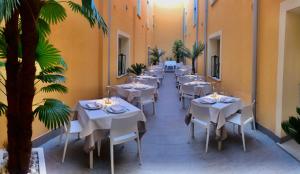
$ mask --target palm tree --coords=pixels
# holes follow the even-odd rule
[[[131,73],[137,76],[141,75],[146,68],[146,65],[141,63],[135,63],[137,64],[132,64],[131,67],[130,66],[127,70],[128,73]]]
[[[186,57],[191,58],[192,62],[192,71],[194,75],[196,72],[195,64],[198,57],[202,55],[205,48],[205,45],[202,43],[201,42],[197,43],[195,42],[193,45],[192,52],[189,51],[188,56]]]
[[[281,125],[285,133],[295,140],[299,145],[300,143],[300,108],[296,108],[298,109],[296,110],[298,115],[296,116],[288,117],[290,118],[286,121],[282,122],[282,124]]]
[[[67,68],[57,49],[49,43],[48,37],[51,31],[49,26],[64,21],[67,15],[66,11],[62,3],[66,3],[74,12],[83,15],[88,21],[91,27],[98,26],[105,34],[107,31],[107,27],[103,19],[99,14],[93,0],[82,0],[81,5],[70,0],[65,1],[49,0],[0,0],[0,23],[4,23],[4,27],[0,27],[0,55],[1,65],[5,67],[6,77],[2,73],[0,83],[5,86],[5,90],[0,90],[6,97],[7,101],[0,101],[0,114],[6,114],[7,122],[7,132],[8,142],[7,147],[9,158],[7,167],[10,174],[24,174],[28,172],[32,145],[31,141],[32,131],[32,122],[34,117],[38,117],[40,121],[44,123],[47,128],[52,129],[57,128],[68,121],[68,116],[70,111],[69,107],[59,100],[46,98],[39,103],[33,104],[34,95],[44,92],[59,92],[63,93],[67,92],[67,88],[63,84],[66,78],[62,75]],[[44,84],[40,90],[35,87],[39,82]],[[37,69],[42,69],[38,73]]]
[[[183,62],[185,57],[188,57],[189,55],[189,51],[185,46],[182,40],[176,40],[173,45],[172,50],[174,57],[175,58],[177,63]]]
[[[166,53],[162,50],[157,48],[157,46],[152,49],[150,49],[151,61],[151,62],[153,65],[157,65],[158,62],[159,64],[160,58]]]

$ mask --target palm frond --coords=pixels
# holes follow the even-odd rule
[[[67,93],[68,90],[66,89],[68,88],[63,85],[59,84],[55,83],[57,84],[51,84],[47,86],[41,88],[41,91],[46,93],[55,92],[63,93]]]
[[[7,110],[7,105],[1,102],[0,103],[0,116],[5,114]]]
[[[67,16],[65,9],[61,4],[54,0],[47,0],[43,5],[40,11],[40,17],[46,21],[47,23],[52,24],[56,24],[63,21]]]
[[[69,120],[70,111],[70,107],[66,105],[60,101],[56,99],[43,99],[45,100],[44,104],[39,106],[35,109],[33,113],[36,118],[38,115],[39,120],[44,123],[45,126],[49,129],[55,129],[65,124],[68,124]]]
[[[44,19],[40,18],[38,18],[37,25],[37,29],[40,37],[42,37],[44,39],[49,35],[51,31],[50,26]]]
[[[0,0],[0,22],[1,24],[2,20],[6,20],[5,21],[9,20],[12,15],[17,7],[19,3],[19,0]]]
[[[46,40],[42,39],[40,39],[37,46],[36,53],[36,59],[39,64],[41,68],[42,69],[43,69],[57,65],[60,63],[62,58],[59,51],[52,45]]]
[[[88,21],[91,27],[94,27],[97,23],[98,28],[101,28],[102,30],[105,34],[108,32],[108,28],[103,18],[99,13],[95,5],[93,0],[82,0],[82,5],[79,4],[72,1],[67,1],[67,3],[72,11],[76,13],[78,13],[85,17]]]
[[[294,117],[293,116],[291,117],[286,121],[282,122],[281,127],[282,125],[282,128],[286,134],[293,138],[299,145],[300,143],[300,117],[299,115]],[[297,113],[299,110],[299,108],[297,108]]]
[[[63,74],[65,72],[65,68],[64,68],[60,66],[52,66],[54,67],[49,67],[41,71],[40,74],[45,74],[43,75],[48,74],[54,74],[52,73],[59,74]]]
[[[40,72],[40,74],[36,76],[36,80],[37,79],[43,82],[44,83],[64,83],[66,79],[65,78],[63,75],[57,74],[41,74]]]
[[[3,28],[0,28],[0,58],[6,58],[7,50],[7,45],[5,37]]]
[[[137,76],[142,74],[143,70],[146,69],[146,65],[139,63],[135,63],[137,64],[132,64],[130,68],[127,69],[127,72],[130,73],[137,75]]]

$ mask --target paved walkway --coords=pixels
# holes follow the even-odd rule
[[[182,109],[175,86],[175,81],[174,74],[167,73],[159,92],[159,100],[157,104],[157,113],[154,117],[151,113],[151,105],[146,107],[147,125],[148,130],[142,140],[142,153],[143,165],[139,167],[136,152],[136,146],[134,142],[125,144],[124,149],[117,149],[115,153],[115,174],[212,174],[216,173],[229,174],[258,174],[262,173],[273,174],[291,173],[300,174],[300,163],[295,160],[282,150],[269,138],[258,131],[255,134],[250,128],[246,129],[246,136],[247,152],[243,152],[241,138],[237,135],[233,135],[231,126],[228,124],[229,138],[224,142],[222,151],[217,151],[217,142],[211,137],[208,153],[205,155],[205,133],[202,128],[196,127],[195,140],[190,141],[189,134],[189,129],[184,122],[184,118],[186,111]],[[108,152],[102,152],[102,157],[100,160],[95,153],[95,168],[92,170],[88,169],[88,155],[82,151],[83,141],[77,141],[75,136],[68,150],[64,165],[60,163],[63,145],[58,145],[58,140],[54,139],[44,145],[48,174],[82,174],[91,173],[106,174],[110,173],[110,163],[107,159]]]

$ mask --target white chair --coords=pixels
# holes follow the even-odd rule
[[[109,134],[110,141],[110,145],[111,165],[111,173],[114,174],[114,151],[113,149],[114,145],[121,144],[122,144],[126,142],[137,140],[137,145],[139,160],[140,166],[141,164],[141,146],[140,142],[138,129],[137,124],[137,120],[138,122],[137,116],[131,116],[129,117],[117,118],[113,118],[111,123],[110,136]]]
[[[206,141],[205,152],[207,152],[208,151],[209,137],[211,121],[210,120],[210,109],[207,107],[197,107],[195,112],[193,112],[198,114],[192,116],[191,123],[191,137],[194,138],[194,128],[195,124],[199,125],[205,128],[206,130]]]
[[[232,124],[240,126],[240,130],[242,135],[243,148],[245,152],[246,150],[245,140],[244,131],[244,126],[247,124],[252,122],[253,126],[253,129],[256,130],[254,114],[253,113],[253,107],[255,103],[255,101],[253,101],[253,103],[249,105],[243,107],[241,113],[237,113],[232,115],[232,116],[227,119],[227,122],[232,123]]]
[[[64,125],[63,127],[65,135],[66,135],[66,139],[65,141],[63,154],[62,159],[62,163],[64,163],[66,153],[70,135],[77,135],[79,139],[79,135],[82,130],[82,128],[79,121],[77,120],[71,120],[73,121],[69,121],[68,125]],[[90,167],[92,170],[93,166],[93,151],[90,151],[89,157],[90,159]],[[101,142],[99,141],[97,142],[98,156],[100,156],[100,148]],[[60,142],[62,139],[62,135],[64,134],[61,134],[60,138]]]
[[[188,85],[182,84],[184,85],[181,85],[180,93],[182,105],[183,109],[185,106],[185,100],[186,98],[191,100],[195,98],[195,85]]]
[[[154,116],[156,112],[155,109],[155,90],[157,89],[153,88],[148,88],[150,89],[146,89],[141,91],[141,95],[138,99],[137,101],[139,105],[141,110],[143,111],[144,109],[144,105],[153,103],[153,112]]]

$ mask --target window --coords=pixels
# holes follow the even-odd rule
[[[152,0],[147,0],[147,25],[148,29],[152,27],[153,27],[153,15],[152,4]]]
[[[214,79],[217,80],[221,80],[221,55],[222,41],[222,34],[221,32],[217,32],[209,37],[208,44],[208,58],[207,65],[208,75]]]
[[[141,10],[142,7],[141,0],[137,0],[137,16],[141,17],[141,12],[142,8]]]
[[[118,77],[120,77],[126,75],[129,62],[129,58],[130,44],[129,38],[128,36],[124,34],[118,33]]]
[[[198,0],[194,0],[194,5],[193,9],[194,7],[193,12],[193,19],[194,25],[197,25],[198,21]]]

